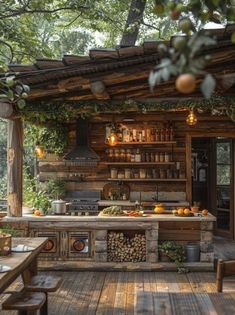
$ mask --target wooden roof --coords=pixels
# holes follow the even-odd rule
[[[85,100],[116,100],[120,101],[128,99],[165,98],[179,98],[183,96],[174,89],[174,78],[168,82],[162,84],[156,87],[154,92],[150,92],[148,81],[149,73],[159,61],[159,54],[156,47],[163,41],[145,41],[142,46],[126,47],[118,47],[115,49],[91,49],[88,56],[65,55],[62,60],[37,59],[35,65],[26,65],[10,64],[9,67],[12,72],[16,73],[16,77],[26,84],[30,86],[31,89],[28,100],[64,100],[68,101]],[[235,74],[235,45],[231,43],[231,35],[235,28],[235,24],[231,24],[222,29],[213,30],[213,34],[217,35],[218,42],[217,46],[207,50],[206,53],[212,54],[213,60],[212,64],[208,68],[208,72],[215,74],[218,80],[225,75],[229,78]],[[218,84],[217,92],[222,95],[235,96],[235,86],[233,82],[226,87]],[[199,89],[190,97],[202,96]],[[171,41],[165,43],[170,47]]]

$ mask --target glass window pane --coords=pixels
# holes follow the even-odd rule
[[[228,187],[217,187],[217,208],[228,209],[230,209],[230,188]]]
[[[228,212],[218,211],[217,216],[217,227],[218,229],[229,230],[230,228],[230,213]]]
[[[217,165],[217,185],[229,185],[230,183],[230,165]]]
[[[226,164],[230,164],[230,143],[228,142],[220,142],[222,143],[217,143],[217,161],[218,165],[219,163]]]

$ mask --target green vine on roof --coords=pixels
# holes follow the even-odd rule
[[[121,113],[135,111],[135,112],[146,113],[153,111],[166,111],[189,110],[193,109],[201,113],[207,113],[213,115],[228,115],[235,123],[235,98],[221,97],[216,96],[208,100],[204,99],[196,100],[187,100],[175,102],[164,101],[158,102],[142,102],[130,100],[121,103],[90,101],[71,102],[69,103],[54,102],[48,103],[49,102],[30,103],[21,110],[20,113],[24,120],[30,123],[42,125],[47,125],[52,123],[57,124],[65,124],[75,120],[80,117],[84,118],[107,112]]]

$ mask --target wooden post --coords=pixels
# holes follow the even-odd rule
[[[16,119],[14,120],[8,120],[8,150],[7,154],[8,176],[8,216],[17,217],[22,216],[22,183],[23,161],[23,130],[22,123],[21,119]]]

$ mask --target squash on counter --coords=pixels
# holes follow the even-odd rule
[[[156,204],[154,210],[155,213],[160,214],[164,213],[165,211],[165,206],[164,208],[163,204],[159,203],[160,204]]]

